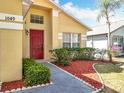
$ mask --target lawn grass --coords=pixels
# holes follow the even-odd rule
[[[119,62],[124,62],[124,58],[121,58],[117,57],[119,58],[115,57],[117,58],[113,57],[113,60]]]
[[[96,70],[99,72],[103,80],[106,87],[105,88],[102,92],[99,93],[124,93],[124,63],[123,65],[119,65],[107,64],[98,64],[96,65],[95,66]]]

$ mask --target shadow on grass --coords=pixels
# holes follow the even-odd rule
[[[123,66],[124,64],[119,65],[109,64],[99,64],[95,65],[95,67],[99,73],[110,73],[114,72],[117,73],[121,73],[124,69],[120,66]]]
[[[110,88],[106,86],[105,87],[102,91],[98,92],[101,93],[120,93],[116,91],[115,90]]]
[[[102,83],[90,78],[83,75],[76,75],[77,77],[87,82],[93,86],[98,87],[96,88],[101,88],[102,87]],[[97,93],[121,93],[107,86],[104,86],[104,89]]]
[[[96,88],[101,88],[102,87],[102,83],[93,79],[83,75],[76,75],[77,77],[87,82],[93,86],[98,87]],[[105,86],[104,89],[97,93],[119,93],[119,92],[107,86]]]

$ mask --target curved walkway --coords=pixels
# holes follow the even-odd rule
[[[50,69],[52,73],[52,75],[51,79],[53,82],[53,84],[49,86],[39,88],[35,89],[28,90],[19,92],[16,93],[92,93],[94,90],[95,92],[95,90],[85,84],[77,79],[76,79],[72,76],[62,71],[56,67],[48,63],[44,63],[46,62],[42,63],[43,64],[47,65]]]

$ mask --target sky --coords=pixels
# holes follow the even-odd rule
[[[59,4],[63,9],[71,14],[77,18],[82,22],[89,26],[90,27],[99,26],[97,25],[105,24],[106,22],[104,18],[101,19],[100,22],[98,22],[97,17],[99,13],[99,9],[97,5],[97,0],[53,0],[58,3],[59,3]],[[116,14],[115,12],[114,15],[110,18],[111,22],[119,21],[120,20],[124,20],[124,7],[120,7],[122,8],[116,10]]]

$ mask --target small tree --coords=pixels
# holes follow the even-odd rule
[[[111,25],[110,18],[112,15],[112,13],[114,13],[116,9],[120,7],[120,0],[98,0],[98,4],[100,11],[99,15],[98,16],[98,20],[99,22],[101,18],[105,18],[106,19],[106,23],[108,26],[108,47],[107,45],[108,52],[109,60],[112,61],[112,55],[110,51],[111,51],[111,36],[110,38],[111,34]]]

